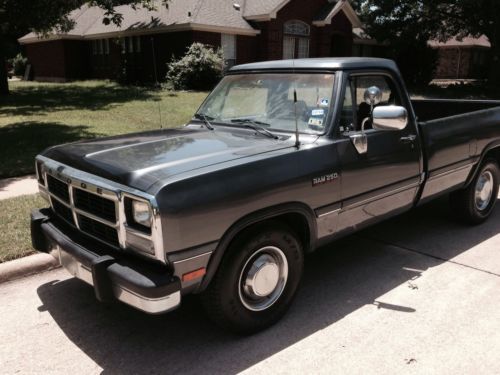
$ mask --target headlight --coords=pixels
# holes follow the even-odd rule
[[[138,224],[145,226],[149,228],[151,227],[152,216],[152,212],[149,204],[141,201],[135,201],[135,199],[132,203],[132,212],[133,220]]]

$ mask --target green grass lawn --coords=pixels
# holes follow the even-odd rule
[[[35,252],[31,246],[30,227],[30,213],[32,209],[37,208],[48,207],[48,203],[37,194],[33,195],[23,196],[0,201],[0,263],[29,255]]]
[[[206,92],[173,92],[142,87],[123,86],[107,81],[84,81],[63,84],[28,82],[10,82],[11,95],[7,97],[0,97],[0,178],[29,174],[34,172],[34,157],[45,148],[54,145],[85,139],[160,128],[160,110],[162,127],[177,127],[187,122],[206,96]]]

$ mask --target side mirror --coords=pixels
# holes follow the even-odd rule
[[[379,130],[386,130],[391,131],[402,130],[407,127],[408,121],[408,114],[406,108],[399,106],[391,105],[389,106],[383,106],[375,107],[373,111],[372,118],[372,128]]]

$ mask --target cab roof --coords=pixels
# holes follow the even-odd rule
[[[399,72],[396,63],[390,59],[372,58],[347,57],[343,58],[314,58],[287,60],[280,60],[259,62],[239,65],[232,67],[228,72],[235,73],[243,71],[274,70],[333,70],[356,69],[379,69],[390,70],[395,72]]]

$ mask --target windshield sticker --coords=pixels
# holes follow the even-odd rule
[[[323,126],[323,119],[321,118],[311,117],[310,119],[309,117],[308,125],[317,126]]]
[[[329,105],[329,99],[325,98],[322,98],[320,101],[319,105],[323,107],[328,107]]]
[[[312,111],[312,116],[323,116],[325,114],[325,110],[323,109],[315,109],[313,110]]]

